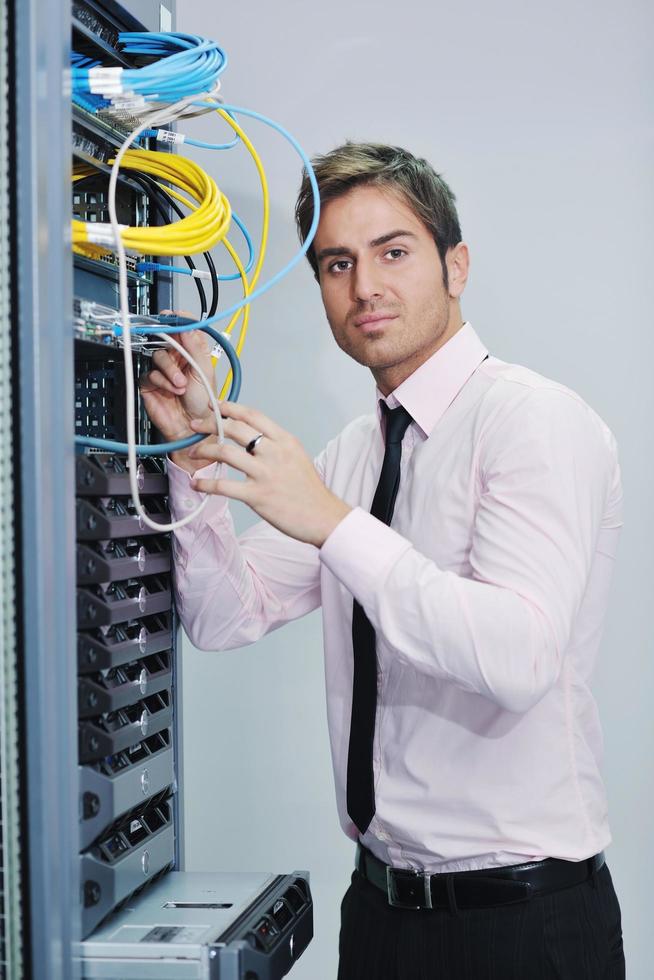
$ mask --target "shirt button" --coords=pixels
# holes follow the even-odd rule
[[[188,510],[192,509],[194,505],[193,501],[189,498],[185,498],[183,501],[183,506]]]

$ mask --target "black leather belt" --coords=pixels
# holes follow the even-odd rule
[[[392,867],[381,861],[359,843],[356,855],[356,868],[368,881],[386,894],[389,905],[404,909],[424,909],[447,908],[455,912],[459,909],[489,907],[523,901],[579,884],[594,876],[603,866],[605,859],[604,852],[579,862],[551,859],[511,866],[471,871],[435,874]]]

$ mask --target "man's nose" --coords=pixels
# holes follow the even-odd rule
[[[381,270],[376,267],[374,263],[359,259],[356,265],[355,273],[351,281],[354,295],[353,299],[360,303],[363,302],[369,302],[382,296],[384,292]]]

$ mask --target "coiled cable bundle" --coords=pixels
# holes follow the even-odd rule
[[[125,54],[155,57],[155,62],[139,68],[88,66],[74,63],[71,68],[72,94],[89,93],[102,96],[108,102],[113,98],[126,95],[155,96],[161,101],[173,102],[191,95],[216,91],[219,75],[225,70],[227,63],[226,54],[215,41],[189,34],[175,33],[121,32],[118,39]]]
[[[208,251],[227,236],[231,219],[231,207],[227,198],[219,189],[215,181],[194,161],[176,154],[140,149],[126,150],[121,164],[123,168],[154,177],[159,181],[166,181],[184,195],[188,195],[193,201],[191,214],[164,225],[141,227],[120,226],[122,240],[125,247],[147,255],[184,256]],[[104,246],[114,246],[115,238],[111,223],[72,221],[72,241],[74,246],[89,243]]]

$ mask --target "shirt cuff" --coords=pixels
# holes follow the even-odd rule
[[[361,508],[357,506],[340,522],[324,543],[319,552],[319,557],[324,564],[359,602],[364,608],[372,606],[379,591],[391,571],[402,556],[413,547],[411,542]]]
[[[196,477],[212,479],[216,464],[210,463],[196,470],[192,474],[180,467],[167,456],[167,470],[169,486],[169,505],[172,521],[181,520],[194,510],[198,508],[204,497],[203,493],[194,489],[191,485],[191,480]],[[195,520],[189,522],[188,527],[195,525],[197,520],[202,525],[223,519],[228,514],[228,501],[226,497],[213,494],[210,498],[203,510]]]

